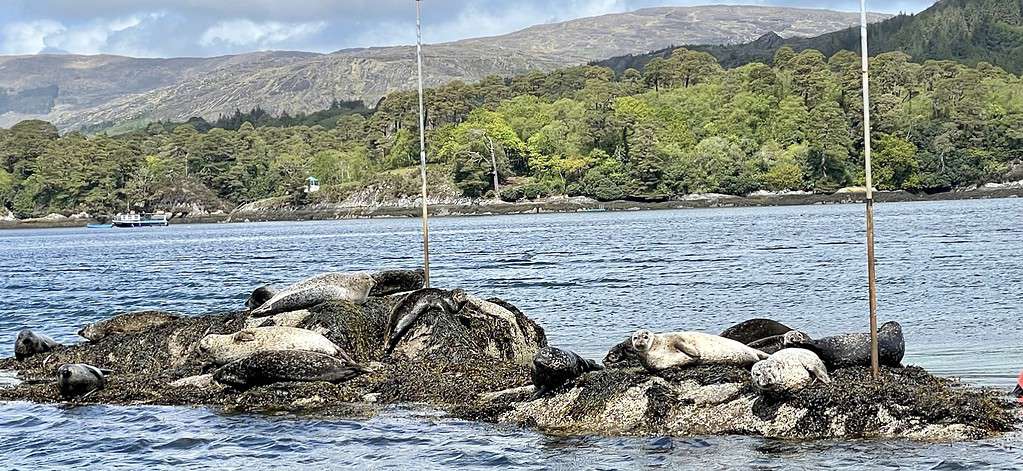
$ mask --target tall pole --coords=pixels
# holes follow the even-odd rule
[[[416,0],[417,53],[418,83],[419,122],[420,144],[420,165],[422,185],[422,220],[424,273],[424,287],[429,288],[430,284],[429,234],[428,211],[427,198],[428,194],[427,185],[425,135],[424,96],[423,88],[422,61],[421,51],[422,47],[421,20],[421,11],[420,0]]]
[[[871,361],[872,375],[876,380],[879,376],[879,353],[877,323],[877,296],[874,243],[873,200],[871,154],[871,133],[870,114],[868,36],[866,9],[866,0],[861,0],[861,40],[862,74],[864,149],[865,167],[867,254],[870,324],[871,352]]]

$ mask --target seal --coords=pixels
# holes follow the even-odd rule
[[[760,360],[768,358],[768,354],[754,349],[734,340],[699,332],[673,332],[658,334],[653,333],[648,330],[639,330],[632,335],[632,343],[644,367],[651,371],[657,371],[669,368],[701,364],[722,364],[744,366],[749,366]]]
[[[540,349],[533,358],[531,376],[535,390],[532,398],[537,398],[588,372],[602,370],[604,367],[591,360],[585,359],[573,352],[566,350],[548,346]]]
[[[246,309],[251,310],[255,309],[261,306],[271,299],[275,295],[277,294],[277,289],[268,284],[255,289],[247,299],[245,303]]]
[[[223,365],[244,358],[261,351],[284,350],[298,350],[315,352],[338,357],[351,361],[347,354],[321,334],[300,328],[277,326],[244,329],[231,334],[208,334],[199,341],[198,349],[212,364]]]
[[[805,349],[797,348],[785,348],[771,355],[768,359],[760,361],[753,365],[751,372],[753,384],[763,392],[775,395],[791,395],[799,392],[817,380],[826,384],[831,382],[823,361],[813,352]]]
[[[425,276],[423,270],[392,270],[374,273],[362,272],[352,272],[348,273],[330,272],[311,277],[292,285],[277,293],[261,305],[250,312],[252,317],[265,317],[280,313],[309,308],[327,301],[349,301],[362,305],[370,296],[384,296],[405,291],[411,291],[423,287]]]
[[[746,345],[750,346],[750,347],[764,352],[769,354],[773,354],[785,348],[785,337],[783,333],[782,335],[776,335],[760,339]]]
[[[67,399],[78,397],[86,397],[90,394],[105,387],[106,383],[106,375],[112,372],[109,370],[102,369],[86,364],[66,364],[59,367],[56,374],[58,388],[61,396]]]
[[[642,365],[639,358],[638,353],[632,345],[632,341],[630,337],[612,347],[605,356],[603,360],[603,365],[607,368],[620,368],[641,367]]]
[[[37,354],[49,352],[62,345],[46,335],[36,333],[28,329],[24,329],[17,335],[15,343],[15,358],[19,361],[23,360]]]
[[[800,331],[792,331],[784,334],[784,341],[786,348],[791,347],[803,348],[816,353],[829,369],[843,368],[855,366],[871,366],[871,349],[869,333],[852,333],[826,337],[814,340],[805,333]],[[890,321],[882,325],[878,331],[879,357],[879,364],[900,369],[905,350],[905,341],[901,326],[898,322]]]
[[[426,288],[417,290],[406,295],[391,311],[389,316],[385,338],[385,353],[390,354],[401,339],[423,313],[436,309],[449,314],[457,314],[468,301],[467,294],[459,288],[451,291],[433,288]]]
[[[323,381],[337,384],[374,371],[354,362],[319,353],[295,350],[260,351],[247,357],[230,363],[217,370],[213,375],[213,379],[219,383],[227,385],[239,390],[245,390],[255,386],[284,382],[314,382]]]
[[[761,318],[755,318],[739,323],[724,330],[719,336],[734,340],[747,345],[765,338],[781,335],[792,330],[787,326],[774,320]]]
[[[97,341],[112,335],[140,332],[172,322],[180,318],[179,314],[161,311],[138,311],[117,315],[111,318],[90,324],[80,330],[77,334],[90,341]]]

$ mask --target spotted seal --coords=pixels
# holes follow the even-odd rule
[[[284,382],[321,382],[340,383],[373,371],[368,368],[351,361],[320,353],[296,350],[278,350],[257,352],[245,358],[234,361],[218,369],[213,375],[213,379],[220,383],[242,390],[256,386]]]
[[[823,361],[813,352],[805,349],[797,348],[785,348],[773,354],[768,358],[754,364],[751,370],[751,377],[754,385],[760,390],[766,393],[778,395],[789,395],[797,393],[817,380],[823,383],[830,383],[831,381]]]
[[[94,342],[113,335],[140,332],[172,322],[181,318],[179,314],[161,311],[150,310],[133,312],[117,315],[111,318],[87,325],[78,332],[80,336]]]
[[[36,333],[28,329],[25,329],[20,331],[15,340],[15,358],[19,361],[23,360],[37,354],[49,352],[62,345],[53,339],[45,335]]]
[[[734,340],[747,345],[765,338],[781,335],[792,330],[787,326],[774,320],[761,318],[756,318],[739,323],[724,330],[719,336]]]
[[[637,352],[633,346],[631,337],[612,347],[608,352],[603,359],[603,365],[607,368],[623,368],[638,367],[642,366]]]
[[[391,294],[419,289],[424,285],[424,270],[392,270],[373,273],[363,272],[351,272],[347,273],[333,272],[317,275],[294,284],[278,292],[260,306],[249,312],[252,317],[265,317],[284,312],[306,309],[328,301],[349,301],[359,304],[364,303],[370,296],[385,296]]]
[[[409,293],[391,310],[387,325],[387,332],[385,338],[385,353],[390,353],[397,345],[401,339],[423,313],[435,309],[443,311],[449,314],[456,314],[468,301],[468,295],[461,289],[447,290],[432,288],[426,288]]]
[[[829,369],[842,368],[854,366],[869,366],[871,362],[871,345],[869,333],[856,333],[844,334],[816,339],[810,338],[806,333],[799,331],[792,331],[784,334],[784,342],[786,347],[794,347],[807,349],[817,354]],[[891,367],[900,367],[905,351],[905,342],[901,325],[897,322],[891,321],[884,324],[878,329],[879,359],[879,364]]]
[[[246,309],[253,310],[261,306],[271,299],[277,294],[278,290],[270,285],[265,285],[254,289],[246,301],[245,304]]]
[[[533,394],[534,398],[540,397],[548,392],[585,373],[603,369],[603,367],[592,360],[585,359],[573,352],[555,347],[548,347],[540,348],[533,358],[531,376],[535,390]]]
[[[106,384],[106,375],[111,373],[111,370],[102,369],[86,364],[66,364],[59,367],[56,374],[58,388],[60,395],[66,399],[78,397],[84,397],[96,391],[103,389]]]
[[[748,366],[769,357],[766,353],[756,350],[734,340],[699,332],[673,332],[658,334],[645,330],[639,330],[632,335],[632,343],[644,367],[653,372],[673,367],[686,366],[698,364],[722,364]]]
[[[338,357],[351,361],[346,353],[321,334],[300,328],[277,326],[248,328],[231,334],[211,334],[201,338],[197,348],[212,364],[223,365],[247,357],[257,352],[279,350],[298,350],[315,352]]]

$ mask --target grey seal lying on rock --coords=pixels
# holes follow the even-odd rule
[[[638,353],[633,346],[631,336],[611,348],[605,356],[603,360],[603,365],[607,368],[620,368],[637,367],[642,366],[639,359]]]
[[[285,312],[309,308],[328,301],[350,301],[361,305],[371,296],[381,296],[418,289],[424,285],[424,270],[391,270],[376,273],[358,272],[347,273],[333,272],[313,276],[290,286],[273,295],[270,299],[249,313],[254,317],[263,317]]]
[[[669,368],[699,364],[719,364],[743,366],[749,366],[760,360],[768,358],[767,354],[749,347],[737,341],[699,332],[673,332],[657,334],[644,329],[633,334],[632,343],[644,367],[653,372]]]
[[[15,358],[20,361],[37,354],[49,352],[62,345],[46,335],[36,333],[27,329],[23,329],[17,336],[15,343]]]
[[[298,350],[314,352],[338,357],[351,362],[347,354],[321,334],[308,330],[292,327],[272,326],[244,329],[231,334],[210,334],[202,338],[198,345],[198,350],[207,357],[210,362],[217,365],[223,365],[252,355],[258,352],[281,350]]]
[[[810,338],[805,332],[793,331],[783,335],[786,348],[791,347],[804,348],[817,354],[829,369],[842,368],[854,366],[869,366],[871,362],[870,333],[856,333],[844,334],[816,339]],[[898,322],[891,321],[882,325],[878,330],[879,354],[879,364],[898,368],[902,367],[901,362],[905,353],[905,341],[901,326]]]
[[[254,290],[247,299],[245,305],[248,310],[252,310],[261,306],[271,299],[277,294],[278,290],[270,285],[264,285]]]
[[[58,368],[56,375],[58,388],[61,396],[67,399],[72,398],[86,396],[105,387],[106,383],[106,374],[111,374],[110,370],[102,369],[86,364],[65,364]]]
[[[543,347],[534,355],[531,373],[531,377],[535,390],[533,394],[534,398],[542,396],[548,392],[587,372],[602,370],[603,367],[592,360],[584,359],[574,352],[554,347]]]
[[[719,336],[734,340],[747,345],[765,338],[781,335],[792,330],[794,330],[779,322],[769,319],[758,318],[745,321],[725,329]]]
[[[138,311],[117,315],[111,318],[90,324],[80,330],[77,334],[90,341],[97,341],[109,336],[129,333],[140,332],[172,322],[180,318],[179,314],[161,311]]]
[[[825,383],[831,382],[823,361],[813,352],[805,349],[797,348],[787,348],[774,353],[767,359],[760,361],[753,365],[751,372],[752,381],[759,390],[778,395],[795,394],[811,384],[815,379]]]
[[[220,383],[242,390],[256,386],[284,382],[312,382],[323,381],[333,383],[340,383],[374,371],[354,362],[319,353],[295,350],[257,352],[247,357],[230,363],[217,370],[213,375],[213,379]]]
[[[449,314],[456,314],[468,301],[467,294],[459,288],[451,291],[433,288],[427,288],[415,291],[407,295],[392,309],[388,321],[385,342],[385,353],[390,353],[414,323],[422,314],[431,310],[437,309]]]

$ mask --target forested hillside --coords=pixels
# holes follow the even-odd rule
[[[871,53],[899,51],[908,54],[920,63],[926,60],[954,60],[970,65],[986,62],[1018,74],[1023,72],[1023,0],[943,0],[918,15],[901,15],[868,26]],[[736,67],[752,62],[769,62],[779,48],[786,45],[797,51],[814,48],[828,56],[842,50],[859,50],[860,38],[859,28],[855,27],[814,37],[784,39],[772,32],[755,41],[739,45],[720,45],[686,46],[691,49],[712,53],[725,67]],[[641,68],[651,59],[671,55],[672,47],[647,54],[622,56],[596,63],[622,72],[628,68]]]
[[[511,200],[558,194],[585,195],[600,199],[666,199],[704,191],[742,195],[761,189],[830,191],[862,181],[860,73],[859,55],[843,50],[829,57],[817,51],[781,48],[772,59],[773,67],[758,62],[725,70],[708,53],[678,49],[668,58],[651,61],[644,70],[627,70],[618,77],[608,68],[585,66],[468,84],[455,82],[428,91],[428,139],[432,178],[452,182],[467,197],[485,196],[491,189],[491,160],[495,160],[503,185],[500,197]],[[416,96],[413,91],[387,95],[372,113],[344,111],[313,126],[257,127],[246,121],[233,130],[213,128],[200,119],[180,125],[152,124],[144,131],[119,136],[64,134],[46,122],[26,121],[0,133],[0,202],[20,216],[87,211],[94,214],[122,211],[128,204],[137,209],[155,209],[184,201],[226,207],[274,195],[301,195],[295,189],[311,174],[326,184],[319,197],[336,200],[369,185],[389,185],[415,195],[414,173],[401,171],[418,163]],[[912,62],[910,56],[896,51],[872,58],[872,79],[876,183],[879,188],[932,192],[1006,178],[1023,179],[1014,169],[1023,158],[1023,80],[988,63],[968,66],[949,61]]]

